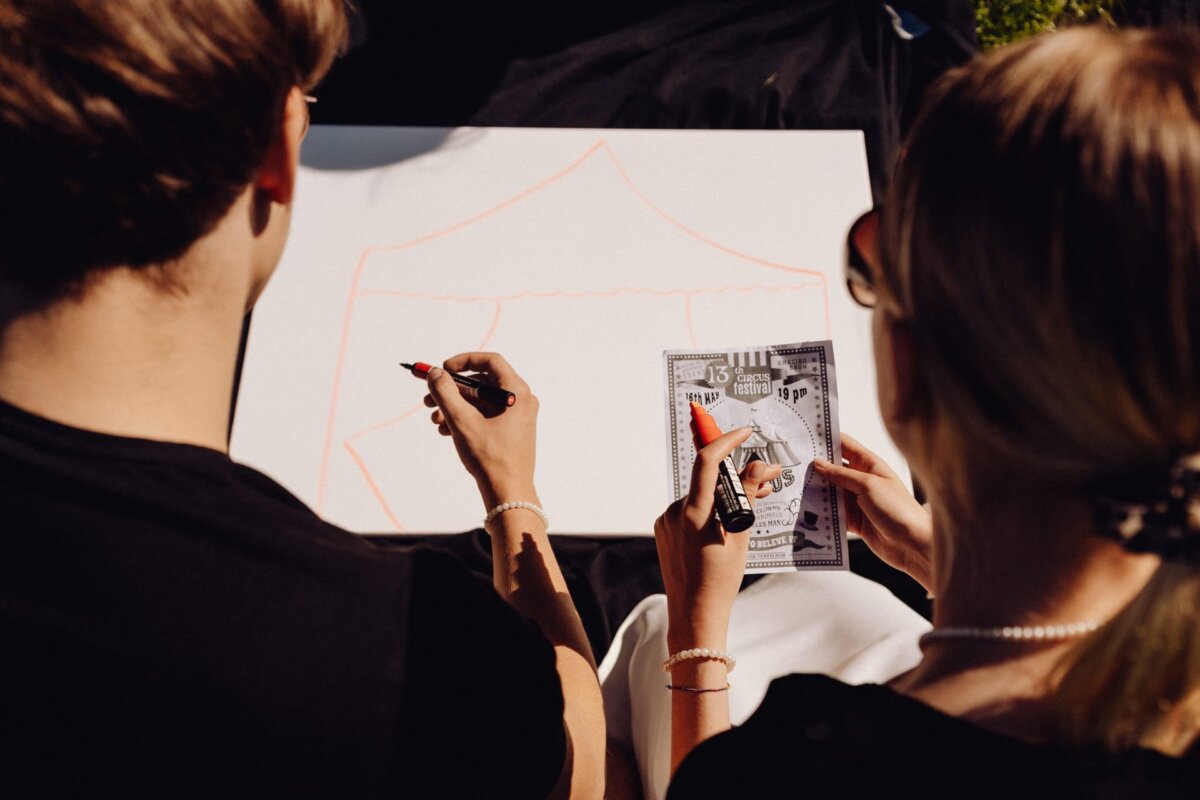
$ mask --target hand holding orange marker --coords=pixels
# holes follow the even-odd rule
[[[717,513],[722,525],[727,532],[736,533],[744,531],[755,523],[755,515],[731,456],[727,456],[721,463],[718,470],[718,480],[715,492],[715,502]],[[698,450],[722,435],[715,421],[702,405],[691,402],[692,427]]]

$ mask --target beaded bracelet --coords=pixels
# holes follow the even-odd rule
[[[727,683],[724,687],[714,688],[701,688],[670,684],[665,685],[669,690],[680,691],[697,694],[721,692],[728,691],[731,686]]]
[[[532,512],[539,517],[547,529],[549,528],[549,522],[548,517],[544,510],[538,505],[534,503],[525,501],[502,502],[490,510],[485,517],[483,523],[485,527],[497,516],[506,511],[516,509],[524,509]]]
[[[680,651],[670,656],[662,665],[663,672],[669,672],[672,667],[683,661],[691,659],[709,659],[721,661],[726,665],[728,672],[732,672],[736,665],[736,659],[727,652],[709,648],[693,648]]]

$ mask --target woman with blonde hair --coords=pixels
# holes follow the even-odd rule
[[[711,517],[711,490],[719,460],[738,443],[737,432],[714,442],[698,458],[692,495],[668,509],[656,526],[668,597],[670,652],[709,648],[709,657],[675,659],[670,666],[674,777],[670,797],[881,796],[1194,796],[1200,772],[1200,495],[1200,37],[1179,32],[1111,32],[1082,28],[1003,48],[950,74],[936,87],[917,121],[884,205],[855,224],[849,238],[848,285],[856,300],[871,308],[880,405],[891,434],[929,494],[927,515],[883,463],[851,440],[844,442],[848,465],[819,464],[820,472],[847,491],[858,531],[883,558],[913,575],[935,594],[934,628],[922,637],[922,662],[887,685],[849,686],[822,676],[794,675],[775,681],[755,716],[729,733],[725,635],[746,552],[746,537],[725,533]]]

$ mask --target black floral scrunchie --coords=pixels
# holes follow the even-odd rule
[[[1101,534],[1120,542],[1129,551],[1139,553],[1156,553],[1165,560],[1200,565],[1200,453],[1178,459],[1167,471],[1167,480],[1141,487],[1140,491],[1131,492],[1128,486],[1118,495],[1099,490],[1096,494],[1096,506]],[[1143,499],[1132,500],[1125,499],[1128,494],[1135,494]]]

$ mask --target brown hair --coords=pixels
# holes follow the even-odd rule
[[[1112,32],[1079,28],[999,50],[948,76],[936,89],[916,123],[889,195],[883,222],[884,294],[912,320],[924,412],[943,420],[970,467],[939,477],[948,515],[958,524],[1001,502],[1014,477],[1069,496],[1092,498],[1096,487],[1166,472],[1175,459],[1200,448],[1200,37],[1177,32]],[[1077,648],[1058,685],[1059,737],[1065,743],[1120,748],[1140,743],[1176,753],[1196,735],[1200,664],[1196,610],[1200,597],[1200,567],[1166,564],[1128,609]]]
[[[308,90],[325,74],[346,34],[343,0],[10,0],[0,5],[0,150],[6,163],[0,174],[0,292],[6,317],[44,305],[68,293],[90,271],[116,265],[141,266],[172,261],[212,228],[254,175],[278,129],[287,94],[294,85]]]

